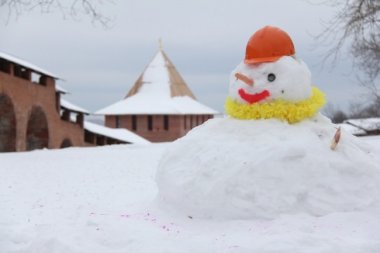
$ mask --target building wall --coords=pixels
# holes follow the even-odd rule
[[[166,142],[173,141],[185,135],[193,128],[204,123],[204,122],[213,117],[213,115],[167,115],[168,121],[167,129],[165,129],[165,115],[122,115],[118,116],[112,115],[106,115],[105,120],[105,126],[113,128],[125,128],[131,131],[152,142]],[[135,116],[135,127],[134,129],[133,119]],[[149,117],[151,117],[151,127],[149,121]]]
[[[57,94],[55,88],[55,81],[53,78],[44,76],[42,77],[44,85],[32,82],[30,71],[27,77],[22,78],[14,75],[13,67],[9,67],[9,73],[5,73],[4,70],[0,71],[0,95],[4,95],[10,98],[14,107],[16,122],[16,151],[23,151],[27,150],[28,124],[33,111],[37,108],[45,114],[47,120],[48,138],[48,148],[59,148],[65,139],[69,139],[73,146],[84,146],[84,132],[80,125],[74,123],[61,120],[60,116],[59,107],[57,104]]]

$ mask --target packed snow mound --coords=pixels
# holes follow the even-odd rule
[[[156,177],[159,190],[158,202],[161,207],[170,208],[188,216],[201,218],[230,219],[276,218],[283,214],[305,213],[316,216],[326,215],[335,212],[342,212],[362,210],[375,204],[380,198],[380,169],[375,156],[369,152],[365,145],[355,137],[344,132],[336,150],[330,150],[331,141],[336,131],[336,126],[322,115],[317,115],[315,118],[291,125],[275,119],[265,120],[238,120],[230,118],[211,119],[205,124],[192,130],[189,134],[173,143],[168,149],[160,162]]]

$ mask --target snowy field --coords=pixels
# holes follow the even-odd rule
[[[274,219],[258,219],[219,221],[187,217],[175,214],[169,210],[163,211],[154,204],[158,189],[155,182],[155,175],[158,163],[165,150],[172,144],[155,144],[143,146],[120,145],[92,148],[70,148],[62,150],[43,150],[24,153],[0,154],[0,253],[17,252],[40,253],[113,252],[142,252],[146,253],[167,252],[179,253],[192,252],[208,252],[309,253],[315,252],[324,253],[380,253],[380,210],[372,209],[348,212],[334,213],[318,217],[305,214],[282,215]],[[366,137],[361,139],[368,143],[374,153],[380,156],[380,137]]]

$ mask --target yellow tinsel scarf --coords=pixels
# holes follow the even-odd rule
[[[234,118],[241,119],[267,119],[274,118],[284,120],[290,123],[295,123],[307,118],[314,116],[323,106],[326,102],[324,94],[317,87],[312,87],[312,95],[310,98],[297,102],[291,102],[280,99],[265,103],[243,104],[236,102],[232,98],[228,97],[225,103],[225,107],[227,114]]]

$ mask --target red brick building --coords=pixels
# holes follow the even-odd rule
[[[191,129],[203,123],[214,116],[218,112],[198,102],[195,97],[161,47],[158,52],[137,80],[124,99],[98,111],[96,114],[105,115],[105,125],[112,128],[125,128],[153,142],[161,142],[172,141],[183,136]]]
[[[89,112],[60,98],[66,91],[56,86],[57,76],[32,64],[11,55],[0,52],[0,152],[24,151],[45,148],[61,148],[71,146],[103,145],[117,143],[128,143],[127,139],[130,135],[138,142],[141,138],[130,133],[110,131],[104,127],[98,128],[90,124],[86,128],[86,123],[83,116]],[[117,136],[122,136],[122,138],[117,138]]]
[[[56,88],[56,84],[57,76],[20,59],[4,53],[0,53],[0,152],[23,151],[44,148],[57,148],[71,146],[84,146],[83,133],[83,127],[84,117],[83,112],[73,112],[77,115],[75,123],[71,122],[64,117],[61,118],[61,112],[60,97],[63,92]],[[67,108],[63,108],[65,115],[70,115],[71,111]]]

